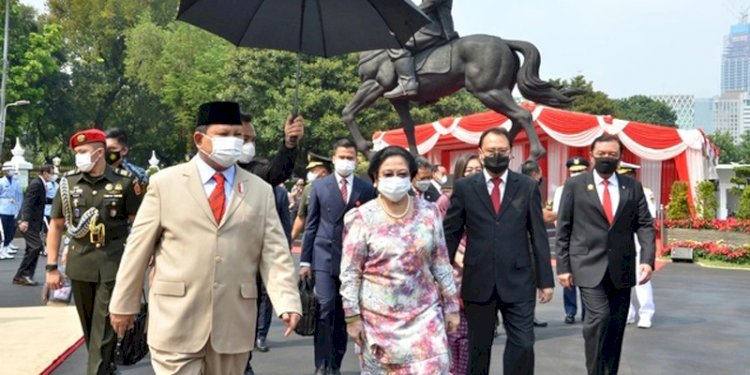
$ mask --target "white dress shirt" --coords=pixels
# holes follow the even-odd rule
[[[194,158],[198,169],[199,176],[207,198],[208,199],[216,186],[216,182],[212,177],[218,172],[200,158],[197,154]],[[228,205],[231,197],[234,178],[235,178],[235,165],[233,165],[221,172],[225,179],[224,185],[225,193],[225,204]]]
[[[610,194],[611,202],[611,206],[613,218],[616,216],[617,210],[619,203],[619,185],[617,177],[618,175],[614,174],[608,178],[609,183],[608,190]],[[593,176],[598,196],[603,205],[604,179],[594,170]]]
[[[499,185],[501,204],[504,197],[505,189],[507,181],[508,172],[507,168],[504,173],[500,176],[501,182]],[[485,177],[486,185],[488,190],[488,194],[491,196],[494,188],[494,184],[492,181],[492,176],[488,173],[486,169],[483,169],[484,179]]]
[[[347,196],[346,203],[348,203],[352,193],[353,177],[353,173],[346,177],[341,176],[337,173],[335,173],[335,178],[340,192],[342,183],[341,181],[345,179],[347,182]]]

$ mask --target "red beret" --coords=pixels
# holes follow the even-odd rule
[[[106,134],[102,130],[96,129],[88,129],[77,132],[70,139],[70,145],[71,149],[75,149],[77,147],[81,145],[92,143],[100,142],[106,144]]]

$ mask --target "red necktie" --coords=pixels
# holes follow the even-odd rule
[[[494,186],[493,187],[491,194],[491,198],[493,206],[497,215],[500,211],[500,206],[501,198],[500,189],[499,187],[502,182],[502,179],[498,178],[492,178],[491,180]]]
[[[225,199],[226,201],[224,184],[225,180],[224,176],[220,173],[215,173],[213,178],[216,182],[214,189],[209,197],[209,201],[210,207],[214,215],[216,222],[220,224],[225,208]]]
[[[344,177],[341,181],[341,189],[340,187],[341,194],[343,201],[345,204],[348,203],[348,196],[347,181]]]
[[[610,193],[608,189],[609,181],[605,179],[602,182],[604,189],[602,197],[602,203],[605,214],[610,225],[611,225],[613,221],[612,202]]]

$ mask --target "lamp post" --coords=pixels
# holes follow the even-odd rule
[[[6,101],[6,89],[8,74],[8,54],[9,34],[10,4],[10,0],[5,0],[5,7],[4,30],[2,64],[2,79],[0,85],[0,106],[3,110],[2,114],[0,114],[0,124],[2,125],[2,129],[0,129],[0,158],[2,158],[2,143],[4,140],[4,132]]]
[[[7,111],[8,107],[21,106],[30,104],[29,100],[18,100],[18,101],[4,105],[1,115],[0,120],[0,157],[2,157],[4,138],[5,134],[6,120]]]

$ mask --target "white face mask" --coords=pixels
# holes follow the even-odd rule
[[[422,193],[428,190],[431,184],[429,180],[420,180],[415,183],[415,188]]]
[[[92,159],[92,153],[78,153],[75,155],[75,159],[76,167],[82,172],[87,173],[91,171],[97,162]]]
[[[16,175],[16,172],[13,170],[6,170],[4,174],[8,177],[12,177]]]
[[[411,188],[411,184],[408,177],[403,177],[394,176],[390,177],[381,178],[378,182],[377,190],[387,199],[393,202],[398,202],[406,195]]]
[[[343,177],[347,177],[353,173],[355,169],[356,165],[355,160],[339,159],[334,160],[334,166],[336,171],[339,175]]]
[[[50,175],[50,181],[52,182],[56,182],[58,178],[58,175],[54,174],[52,175]]]
[[[447,183],[448,179],[449,178],[445,175],[444,175],[440,177],[439,182],[440,185],[445,185]]]
[[[241,152],[241,155],[239,159],[239,162],[244,164],[249,163],[254,159],[255,153],[255,146],[254,142],[248,142],[243,144]]]
[[[242,138],[231,136],[219,136],[211,137],[207,135],[205,136],[211,140],[212,144],[212,151],[210,155],[201,149],[200,151],[207,155],[213,161],[222,167],[226,168],[236,163],[240,158],[242,154],[243,142]]]
[[[318,176],[318,175],[312,172],[308,172],[306,178],[306,179],[308,183],[312,183]]]

